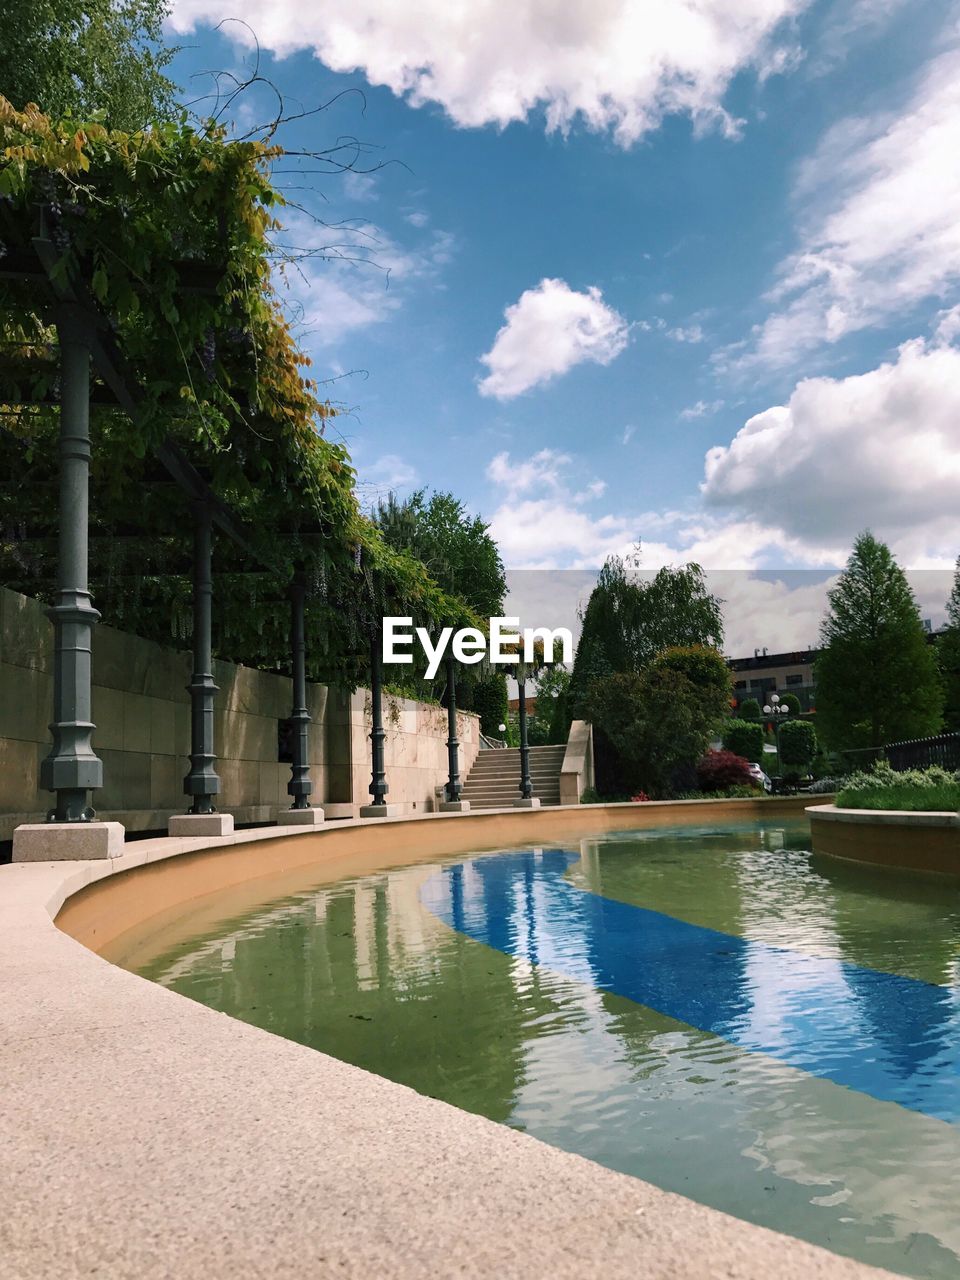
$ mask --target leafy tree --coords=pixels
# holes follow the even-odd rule
[[[916,603],[904,574],[887,546],[866,532],[859,536],[838,583],[829,594],[829,610],[820,630],[822,651],[816,663],[818,729],[825,743],[833,749],[879,747],[899,739],[919,737],[937,732],[942,722],[943,695],[934,651],[927,643]]]
[[[688,645],[673,645],[656,655],[649,666],[654,672],[671,670],[685,676],[699,692],[703,714],[707,723],[717,727],[729,715],[731,691],[731,676],[725,660],[718,649],[702,644]]]
[[[625,784],[632,792],[641,789],[652,795],[668,795],[673,790],[678,773],[684,769],[691,770],[706,749],[710,739],[710,729],[703,719],[700,693],[687,677],[676,671],[665,669],[640,673],[618,673],[594,682],[588,692],[585,709],[587,718],[594,724],[616,753]]]
[[[761,716],[761,707],[759,701],[755,698],[748,698],[741,703],[739,709],[739,714],[742,719],[754,719],[759,720]]]
[[[508,695],[506,678],[502,672],[495,671],[479,679],[469,687],[469,696],[461,699],[458,691],[458,699],[465,710],[473,710],[479,715],[481,731],[488,736],[498,738],[502,736],[499,728],[500,724],[506,724],[508,720]]]
[[[604,565],[582,616],[582,629],[571,681],[571,702],[574,715],[580,715],[590,682],[612,673],[640,673],[659,653],[674,646],[722,647],[723,631],[720,601],[707,591],[702,569],[697,564],[661,568],[649,581],[628,573],[622,559],[611,556]]]
[[[560,662],[543,666],[536,675],[537,713],[530,727],[537,725],[536,734],[538,741],[535,745],[558,745],[567,741],[570,722],[568,705],[571,674]]]
[[[800,700],[795,694],[787,693],[781,698],[781,705],[786,707],[790,715],[799,715],[802,710]]]
[[[749,760],[741,755],[729,750],[717,751],[711,750],[697,764],[697,779],[700,789],[704,791],[721,791],[736,787],[749,787],[755,789],[759,786],[749,771]]]
[[[0,8],[0,92],[19,110],[31,102],[56,119],[71,113],[76,119],[87,119],[99,112],[109,127],[133,132],[174,115],[176,88],[165,73],[175,50],[161,45],[161,26],[170,9],[166,0],[6,0]]]
[[[946,606],[947,625],[938,642],[938,656],[944,687],[945,701],[944,710],[945,728],[954,732],[960,730],[960,558],[958,556],[951,593]]]
[[[817,755],[818,745],[816,732],[813,723],[799,719],[790,721],[781,726],[779,735],[780,743],[780,757],[781,765],[793,766],[799,769],[808,769]]]
[[[726,750],[743,757],[749,761],[757,763],[761,761],[763,755],[764,733],[761,723],[731,718],[725,725],[722,736],[723,745]]]
[[[397,550],[411,552],[425,565],[432,578],[446,590],[462,599],[482,617],[502,616],[506,589],[505,573],[497,545],[489,534],[489,525],[478,516],[469,516],[462,502],[449,493],[435,491],[428,500],[422,488],[401,502],[392,494],[378,505],[373,517],[388,544]]]

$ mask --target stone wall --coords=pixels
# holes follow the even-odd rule
[[[104,765],[104,786],[92,799],[99,817],[119,819],[130,831],[163,829],[170,814],[187,809],[181,783],[189,767],[190,711],[188,691],[191,656],[99,624],[93,640],[93,690],[94,746]],[[39,764],[49,750],[52,713],[53,630],[40,603],[0,588],[0,841],[9,840],[19,822],[42,820],[53,798],[39,788]],[[266,822],[291,803],[286,791],[291,766],[278,760],[278,722],[290,714],[293,682],[288,678],[217,660],[213,673],[219,688],[215,721],[217,768],[222,785],[219,807],[240,822]],[[350,693],[308,683],[307,702],[312,719],[310,760],[314,803],[334,801],[355,811],[367,801],[370,776],[369,693],[363,689]],[[405,700],[385,699],[386,761],[391,802],[402,803],[408,811],[428,808],[436,787],[446,780],[446,716],[440,708]],[[473,714],[460,716],[461,768],[465,774],[479,747],[479,723]]]

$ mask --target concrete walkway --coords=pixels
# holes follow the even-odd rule
[[[265,855],[274,838],[313,841],[318,861],[337,831],[371,841],[370,824],[355,823],[320,834],[285,828],[214,840],[141,841],[114,864],[37,863],[0,867],[0,1156],[4,1201],[0,1222],[0,1278],[60,1278],[381,1277],[725,1277],[746,1280],[864,1277],[885,1274],[700,1206],[236,1021],[113,966],[57,929],[52,920],[65,898],[89,881],[200,848],[220,848],[225,869],[235,853],[228,846],[254,843]],[[480,847],[478,817],[416,818],[420,841],[462,832],[463,847]],[[412,834],[404,821],[380,824],[384,847]]]

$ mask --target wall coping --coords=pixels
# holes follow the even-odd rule
[[[953,811],[920,811],[841,808],[831,804],[808,807],[805,811],[812,819],[842,823],[886,826],[960,828],[960,813]]]
[[[598,831],[631,822],[624,809],[664,813],[646,804],[415,815],[392,820],[354,820],[317,831],[289,828],[237,832],[229,837],[141,840],[111,863],[20,863],[0,868],[0,967],[7,984],[0,1007],[0,1072],[6,1095],[0,1114],[0,1137],[12,1200],[3,1260],[10,1273],[30,1280],[52,1274],[79,1278],[100,1269],[119,1280],[225,1275],[387,1277],[468,1274],[635,1277],[639,1257],[646,1272],[686,1280],[722,1273],[744,1280],[868,1277],[888,1274],[686,1200],[221,1014],[114,966],[57,928],[53,919],[69,897],[97,881],[180,856],[279,841],[325,841],[344,831],[376,844],[375,828],[384,828],[383,866],[400,836],[431,831],[475,849],[505,815],[534,842],[567,823]],[[678,802],[727,813],[772,802]]]

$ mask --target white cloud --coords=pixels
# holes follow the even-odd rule
[[[396,490],[412,487],[417,481],[417,472],[407,461],[395,454],[385,454],[378,458],[369,466],[363,468],[360,475],[361,487],[367,488],[372,487],[378,490]]]
[[[709,402],[700,399],[693,405],[686,408],[680,412],[679,417],[684,420],[692,420],[707,416],[711,416],[723,407],[724,401],[720,399]]]
[[[776,42],[778,30],[809,5],[810,0],[576,0],[546,4],[541,0],[474,0],[469,4],[451,4],[446,0],[330,0],[312,7],[286,0],[175,0],[170,22],[176,33],[228,18],[246,20],[263,47],[283,56],[308,48],[334,72],[362,72],[371,84],[384,85],[413,105],[438,102],[458,126],[508,125],[542,110],[547,130],[566,130],[579,120],[591,130],[612,131],[620,145],[630,145],[673,113],[690,116],[698,128],[716,127],[731,135],[739,126],[722,105],[730,80],[749,68],[762,77],[783,68],[790,59]],[[236,21],[226,31],[239,41],[251,39]]]
[[[945,296],[960,281],[960,106],[960,50],[939,55],[927,68],[902,113],[847,119],[832,128],[801,172],[797,187],[802,227],[799,246],[780,266],[778,282],[770,297],[778,307],[755,331],[751,350],[729,360],[736,365],[786,366],[806,352],[897,315],[926,298]]]
[[[708,451],[702,492],[708,504],[731,508],[739,518],[777,524],[786,534],[814,548],[844,548],[858,531],[869,526],[891,542],[912,568],[952,562],[960,547],[956,497],[960,491],[960,350],[915,339],[900,346],[896,359],[866,373],[841,379],[821,377],[800,381],[786,405],[772,407],[748,420],[729,445]]]
[[[629,425],[624,428],[622,436],[622,443],[625,447],[630,441],[635,433],[636,429],[634,425]]]
[[[622,316],[603,302],[601,291],[596,286],[579,293],[562,280],[545,278],[534,288],[526,290],[517,302],[505,308],[505,323],[498,332],[491,349],[480,358],[490,371],[478,383],[481,394],[503,400],[509,399],[565,373],[578,364],[589,362],[607,365],[622,352],[628,342],[628,326]]]
[[[451,234],[437,230],[421,238],[419,243],[405,247],[372,223],[357,223],[345,228],[325,228],[294,212],[277,238],[296,264],[288,265],[279,281],[280,298],[292,300],[298,339],[309,345],[332,346],[353,332],[379,324],[393,316],[402,306],[412,285],[435,285],[443,266],[450,260],[455,245]]]
[[[681,343],[696,344],[703,342],[706,337],[700,324],[695,324],[687,327],[678,327],[672,328],[667,331],[667,336],[673,340]]]

